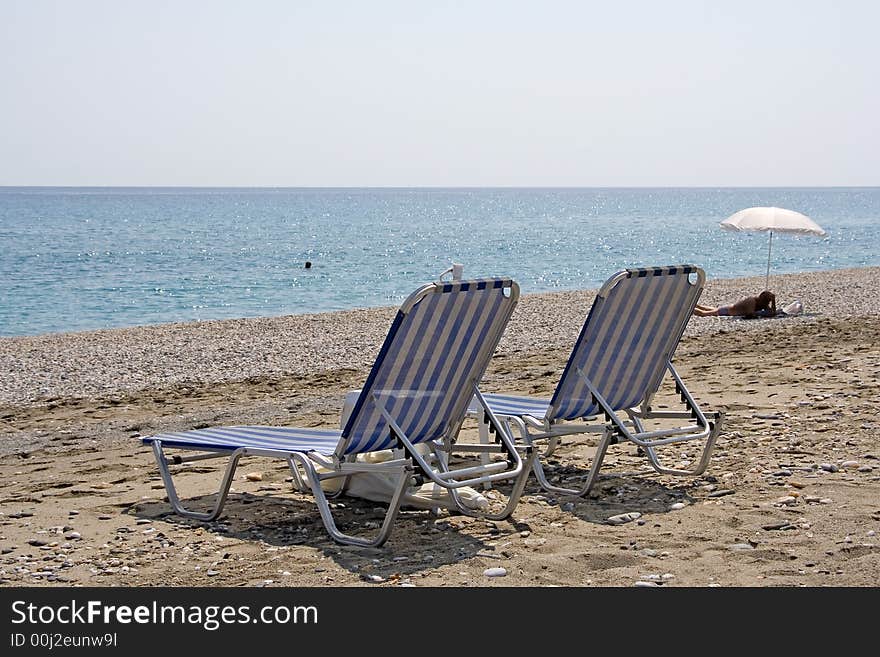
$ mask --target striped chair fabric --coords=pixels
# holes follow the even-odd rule
[[[473,393],[473,385],[481,379],[516,303],[518,293],[511,293],[515,284],[509,279],[487,279],[482,280],[447,283],[422,299],[408,312],[399,313],[343,432],[347,442],[345,454],[374,451],[396,446],[388,425],[373,398],[374,394],[413,444],[439,439],[456,431],[463,420]]]
[[[305,429],[286,427],[254,426],[224,426],[161,434],[141,439],[145,445],[159,439],[163,445],[180,448],[199,449],[234,450],[243,446],[259,449],[283,451],[290,451],[294,445],[299,447],[292,451],[315,451],[327,455],[332,454],[340,440],[340,430]]]
[[[558,420],[574,420],[594,415],[600,412],[578,370],[580,368],[615,411],[638,405],[660,385],[667,360],[671,357],[701,291],[700,286],[691,284],[690,275],[700,271],[693,265],[676,266],[629,269],[612,276],[597,296],[551,399],[495,394],[484,395],[492,410],[499,415],[542,418],[552,423]]]
[[[691,283],[689,275],[697,273],[696,266],[680,266],[632,269],[626,270],[626,276],[617,281],[606,295],[597,296],[553,396],[547,416],[549,420],[572,420],[596,414],[601,411],[578,372],[579,368],[615,411],[638,405],[660,385],[667,361],[671,358],[702,288]]]
[[[491,393],[484,393],[484,397],[495,414],[505,416],[519,416],[528,415],[537,418],[544,418],[550,407],[550,399]],[[473,410],[477,411],[478,407],[474,405]]]
[[[417,291],[401,306],[370,373],[348,422],[343,430],[256,426],[216,427],[156,435],[142,439],[145,445],[159,439],[164,446],[211,450],[233,450],[244,447],[283,452],[315,452],[328,456],[335,453],[341,456],[385,449],[396,446],[388,425],[373,398],[375,394],[413,444],[447,436],[461,424],[473,393],[472,384],[482,377],[518,299],[518,285],[507,277],[430,284]]]

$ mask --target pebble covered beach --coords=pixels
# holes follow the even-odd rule
[[[876,586],[880,563],[880,453],[876,446],[880,400],[880,313],[876,299],[880,267],[771,276],[779,307],[797,299],[805,305],[802,316],[772,319],[692,318],[676,354],[676,367],[703,408],[725,411],[725,424],[706,474],[692,479],[648,474],[632,445],[613,445],[604,467],[633,473],[602,480],[585,500],[544,494],[531,479],[513,518],[499,523],[417,511],[402,512],[389,542],[376,551],[338,546],[327,537],[310,497],[293,491],[283,461],[243,460],[224,516],[211,524],[185,520],[171,513],[152,456],[138,438],[158,432],[219,424],[337,426],[344,393],[361,384],[392,319],[395,307],[310,315],[204,322],[0,339],[0,518],[0,585],[26,585],[543,586]],[[483,390],[550,395],[596,291],[577,291],[523,296],[483,383]],[[701,302],[715,306],[761,291],[763,277],[708,281]],[[183,497],[194,500],[211,492],[224,464],[209,460],[181,471]],[[550,463],[554,478],[579,477],[589,460],[589,442],[566,441]],[[380,516],[376,503],[347,498],[335,509],[347,524],[369,529]],[[685,462],[695,457],[690,446],[673,456]]]
[[[172,385],[213,384],[308,375],[345,368],[365,369],[372,363],[396,311],[395,306],[328,313],[170,324],[74,333],[59,333],[28,337],[0,338],[0,368],[9,374],[0,381],[0,405],[31,405],[67,399],[132,393]],[[880,268],[860,268],[773,276],[770,284],[780,308],[796,299],[804,304],[803,322],[818,317],[847,317],[880,315],[878,296]],[[499,346],[499,353],[570,347],[576,337],[597,290],[523,295]],[[722,305],[761,291],[766,280],[760,277],[708,281],[700,302],[709,305]],[[751,331],[774,328],[769,322],[708,318],[691,318],[686,336],[706,335],[724,329]]]

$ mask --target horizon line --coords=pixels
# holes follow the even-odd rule
[[[0,185],[0,190],[19,189],[154,189],[249,190],[484,190],[488,189],[507,190],[538,190],[633,189],[875,189],[880,188],[880,184],[875,185],[594,185],[423,185],[378,185],[374,186],[348,185],[293,186],[279,185],[50,185]]]

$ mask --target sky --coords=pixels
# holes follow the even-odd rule
[[[880,3],[872,1],[556,1],[274,1],[0,0],[0,186],[393,186],[629,187],[640,186],[880,186]]]

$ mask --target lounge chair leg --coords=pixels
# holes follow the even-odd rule
[[[669,468],[662,465],[659,461],[655,448],[651,447],[645,447],[644,449],[653,467],[658,473],[677,476],[697,476],[702,474],[708,467],[712,451],[720,430],[721,424],[720,420],[716,418],[716,421],[711,423],[711,430],[706,442],[699,462],[696,467],[689,469],[683,469]]]
[[[413,468],[409,466],[403,468],[398,478],[395,489],[382,525],[376,537],[372,539],[368,539],[343,533],[338,528],[330,510],[328,499],[321,486],[319,476],[312,463],[305,455],[296,453],[291,455],[302,466],[306,473],[306,477],[316,501],[323,523],[331,537],[339,543],[363,547],[377,547],[383,544],[390,535],[394,522],[399,510],[402,497],[413,475]]]
[[[233,452],[218,491],[214,506],[211,512],[205,513],[190,511],[184,508],[179,498],[170,472],[168,468],[168,460],[165,456],[161,441],[155,439],[152,443],[152,447],[169,500],[175,512],[182,516],[205,521],[215,520],[221,514],[239,459],[243,454],[243,450],[239,449]]]
[[[598,476],[599,470],[606,454],[608,446],[610,445],[613,438],[613,433],[610,427],[606,427],[599,442],[586,481],[577,495],[583,497],[590,491]]]
[[[302,474],[299,470],[299,466],[295,463],[292,457],[288,455],[287,460],[287,464],[290,469],[290,473],[293,477],[293,487],[301,493],[305,493],[308,489],[308,485],[303,478]]]
[[[545,474],[542,463],[539,459],[536,459],[532,466],[532,469],[541,488],[548,492],[553,492],[558,494],[571,495],[577,495],[578,491],[574,489],[569,489],[556,486],[550,483]]]
[[[301,472],[299,467],[289,454],[287,458],[289,467],[292,473],[294,489],[302,493],[306,493],[311,491],[311,484],[308,480],[308,473]],[[350,476],[345,476],[339,488],[334,492],[329,494],[325,492],[326,499],[335,499],[343,494],[350,480]]]
[[[489,424],[486,420],[485,414],[479,419],[479,440],[481,444],[490,444],[489,429]],[[480,454],[480,460],[483,465],[489,464],[490,458],[488,453]],[[502,421],[509,434],[512,435],[512,431],[510,427],[510,422],[512,418],[502,419]],[[489,481],[482,484],[483,490],[489,490],[493,487]],[[555,449],[556,444],[555,439],[551,439],[550,445]],[[551,455],[552,451],[549,446],[545,455]],[[526,436],[524,425],[521,431]]]
[[[514,482],[513,487],[508,496],[508,500],[503,510],[497,513],[483,513],[469,508],[464,505],[461,500],[457,489],[453,488],[449,489],[450,495],[458,511],[464,515],[490,520],[503,520],[509,517],[516,507],[524,489],[532,466],[537,463],[537,452],[531,449],[525,459],[523,466],[523,470]]]
[[[480,444],[488,445],[490,443],[489,426],[485,413],[482,413],[478,422],[478,432]],[[480,460],[483,466],[488,465],[490,461],[488,453],[480,455]],[[486,482],[482,484],[483,491],[491,489],[491,482]]]
[[[527,440],[526,454],[521,472],[514,482],[506,504],[503,510],[497,513],[485,513],[467,507],[462,501],[457,489],[453,487],[447,488],[457,511],[463,515],[490,520],[503,520],[510,516],[517,505],[524,489],[532,466],[537,463],[537,452],[528,440],[528,435],[524,434]],[[435,447],[432,452],[436,460],[438,469],[443,472],[449,471],[449,454],[440,450]],[[509,422],[505,421],[504,426],[509,436],[512,434]],[[488,463],[488,454],[481,455],[481,462]],[[488,424],[486,424],[486,436],[488,436]],[[487,483],[484,488],[492,488]]]
[[[590,491],[596,480],[608,447],[611,443],[612,433],[610,429],[606,428],[600,439],[586,480],[580,489],[573,489],[556,486],[550,483],[547,479],[540,462],[536,460],[533,469],[537,479],[542,488],[553,493],[583,497]]]
[[[292,474],[294,488],[300,492],[306,492],[308,486],[304,480],[299,468],[291,456],[288,455],[287,459],[288,465]]]
[[[556,486],[550,483],[546,476],[541,459],[536,450],[530,466],[541,488],[549,492],[565,495],[579,495],[585,492]],[[523,443],[534,449],[534,442],[524,422],[519,417],[511,417],[507,420],[516,424]],[[542,456],[546,456],[552,454],[558,444],[558,437],[552,436],[550,441]],[[595,475],[591,471],[590,486]],[[601,453],[604,457],[604,448]]]

